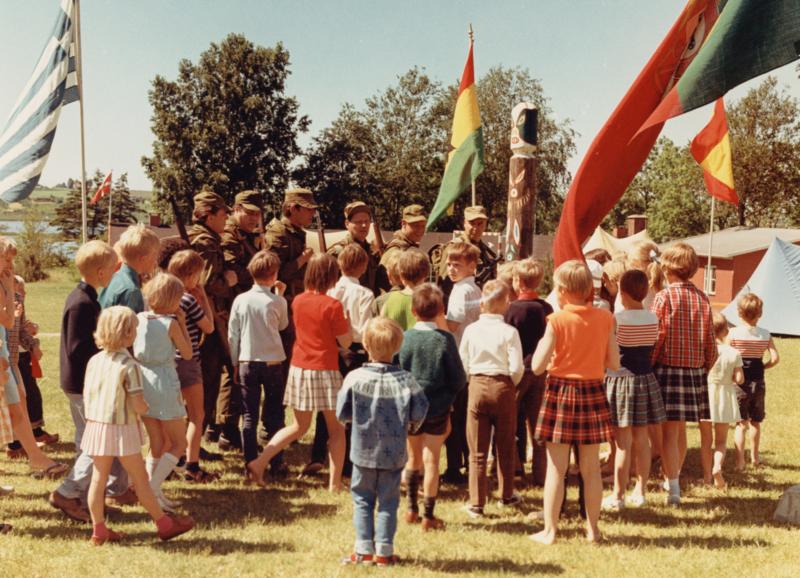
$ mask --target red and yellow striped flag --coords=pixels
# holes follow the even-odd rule
[[[710,121],[695,137],[692,141],[690,149],[692,155],[704,170],[704,179],[708,192],[714,197],[738,205],[739,200],[734,186],[730,137],[725,114],[723,99],[719,98],[716,102],[713,115]]]
[[[451,143],[452,149],[449,154],[443,177],[435,204],[431,212],[427,225],[428,230],[448,210],[458,197],[477,177],[484,170],[482,129],[474,77],[473,52],[473,43],[471,39],[467,60],[462,75],[453,119]]]

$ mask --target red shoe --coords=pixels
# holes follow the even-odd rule
[[[95,536],[93,535],[90,539],[90,543],[94,546],[100,546],[108,542],[113,543],[121,541],[126,535],[121,532],[116,532],[108,528],[107,532],[107,536],[103,537]]]
[[[185,533],[192,529],[194,526],[194,522],[193,517],[175,514],[164,514],[171,519],[172,523],[170,527],[164,531],[158,530],[157,532],[158,536],[161,540],[166,541]]]
[[[375,556],[374,560],[376,565],[380,567],[390,566],[395,565],[400,563],[400,558],[396,555],[392,555],[387,557],[383,556]]]
[[[350,555],[342,559],[341,562],[344,565],[362,565],[360,564],[368,565],[372,564],[374,558],[372,554],[365,554],[351,553]]]
[[[434,517],[432,518],[423,518],[422,521],[421,527],[423,531],[428,531],[445,530],[445,522],[438,518]]]

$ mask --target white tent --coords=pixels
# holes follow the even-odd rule
[[[613,256],[615,252],[624,251],[628,251],[635,244],[640,241],[652,241],[652,240],[645,229],[629,237],[619,238],[613,236],[605,231],[601,228],[597,227],[592,235],[583,247],[582,251],[585,254],[592,250],[599,249],[603,249],[607,251]]]
[[[800,336],[800,246],[775,238],[753,274],[734,299],[722,312],[729,322],[739,326],[742,322],[738,317],[736,304],[741,295],[752,292],[759,296],[764,301],[763,314],[758,325],[776,334],[795,335]]]

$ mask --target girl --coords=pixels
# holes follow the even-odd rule
[[[150,443],[150,454],[146,461],[147,472],[150,478],[150,485],[162,508],[171,509],[175,505],[164,497],[161,487],[187,448],[185,419],[186,415],[175,364],[175,354],[176,348],[183,360],[192,360],[192,344],[185,326],[185,317],[179,305],[184,291],[183,285],[174,275],[167,273],[158,273],[142,289],[150,310],[138,314],[139,322],[133,351],[141,366],[144,383],[144,397],[148,407],[143,419]]]
[[[701,445],[701,458],[704,475],[704,483],[710,485],[712,481],[717,489],[726,489],[726,483],[722,474],[722,468],[725,457],[729,424],[736,423],[741,419],[737,394],[740,385],[744,382],[743,361],[740,352],[724,342],[728,332],[728,322],[720,313],[713,313],[712,318],[713,328],[717,343],[718,358],[708,374],[708,394],[710,410],[710,420],[700,421]],[[712,423],[713,425],[713,454],[712,451]]]
[[[538,344],[532,360],[532,369],[536,376],[548,371],[546,390],[536,430],[536,438],[545,442],[548,462],[544,493],[544,529],[530,538],[545,545],[555,543],[559,513],[564,492],[564,479],[569,460],[570,444],[577,444],[579,449],[579,463],[584,486],[587,518],[587,538],[591,543],[601,540],[598,524],[602,493],[599,459],[599,444],[611,440],[610,414],[603,387],[605,369],[619,370],[619,354],[614,331],[614,319],[610,312],[590,306],[593,284],[591,273],[582,261],[572,260],[562,264],[554,273],[554,282],[560,310],[549,317],[545,334]]]
[[[291,304],[296,334],[283,404],[293,407],[295,421],[275,434],[258,457],[247,464],[246,475],[250,481],[264,487],[263,474],[265,467],[276,454],[308,431],[314,412],[322,412],[329,432],[329,449],[330,468],[329,491],[340,491],[345,448],[344,427],[335,417],[337,394],[343,383],[338,363],[338,346],[346,350],[352,342],[350,327],[341,303],[325,293],[336,285],[339,275],[339,268],[335,258],[324,253],[310,258],[305,275],[305,291],[293,299]]]
[[[636,506],[644,506],[646,486],[649,475],[651,459],[648,426],[652,424],[661,424],[666,417],[659,386],[652,371],[650,357],[658,332],[658,320],[654,314],[643,308],[642,300],[648,295],[648,276],[642,271],[632,269],[623,273],[619,283],[619,293],[624,310],[615,313],[617,341],[620,350],[621,370],[607,372],[605,383],[611,414],[611,422],[614,427],[614,444],[616,449],[614,463],[614,492],[604,499],[602,505],[605,510],[619,510],[625,506],[624,495],[628,484],[631,464],[631,448],[635,451],[637,483],[629,503]]]
[[[627,254],[626,263],[626,269],[637,269],[647,274],[649,286],[647,294],[643,300],[644,308],[651,310],[656,294],[664,288],[664,275],[658,262],[659,250],[658,246],[652,241],[639,241],[631,248]],[[624,306],[621,302],[620,294],[617,294],[614,311],[622,310]]]
[[[80,448],[93,458],[93,471],[88,498],[93,527],[91,543],[97,545],[121,540],[125,535],[107,528],[104,522],[104,498],[106,485],[113,461],[117,457],[128,474],[134,486],[138,499],[156,523],[158,536],[164,541],[191,530],[194,524],[193,518],[186,516],[172,516],[164,513],[149,485],[141,454],[142,439],[138,416],[149,411],[143,395],[143,382],[140,368],[127,351],[135,341],[138,322],[136,315],[129,307],[113,306],[101,311],[95,335],[96,344],[102,351],[92,357],[87,366],[84,390],[84,401],[87,424]]]
[[[204,395],[202,373],[199,354],[201,334],[210,334],[214,331],[213,316],[207,296],[199,280],[205,263],[198,253],[192,250],[183,250],[174,254],[168,264],[169,273],[173,274],[183,283],[184,292],[180,300],[180,308],[184,313],[187,331],[191,340],[192,358],[186,361],[182,358],[180,352],[176,350],[175,361],[183,398],[185,402],[188,416],[186,466],[185,479],[200,483],[215,480],[216,476],[205,471],[199,466],[201,440],[204,420]]]
[[[5,367],[8,363],[6,358],[0,358],[0,445],[8,443],[13,440],[13,433],[7,405],[5,397],[5,386],[9,378],[9,374],[5,371]],[[13,486],[0,485],[0,497],[6,496],[12,494],[14,490]],[[12,529],[11,525],[0,521],[0,534],[4,534],[9,533]]]

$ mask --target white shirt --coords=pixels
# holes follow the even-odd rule
[[[369,289],[360,285],[357,278],[342,275],[334,287],[328,291],[327,295],[339,301],[342,305],[346,316],[349,320],[351,329],[351,336],[354,343],[363,343],[363,334],[367,323],[372,317],[372,308],[375,300],[373,292]]]
[[[474,276],[469,276],[453,284],[449,299],[446,320],[461,323],[454,335],[457,344],[460,343],[464,332],[467,326],[476,321],[480,315],[480,304],[482,296],[481,290],[475,283]]]
[[[283,297],[275,294],[267,287],[255,284],[252,288],[236,297],[232,306],[228,327],[228,333],[232,360],[236,363],[241,362],[283,362],[286,358],[279,332],[287,328],[289,323],[287,302]]]
[[[708,373],[708,383],[711,385],[734,385],[733,377],[734,369],[743,367],[743,362],[740,352],[729,345],[717,343],[718,358]]]
[[[459,350],[460,355],[466,374],[471,375],[481,374],[488,375],[509,375],[514,384],[518,384],[522,378],[524,370],[521,341],[517,329],[504,322],[502,314],[480,314],[479,319],[465,328]]]

